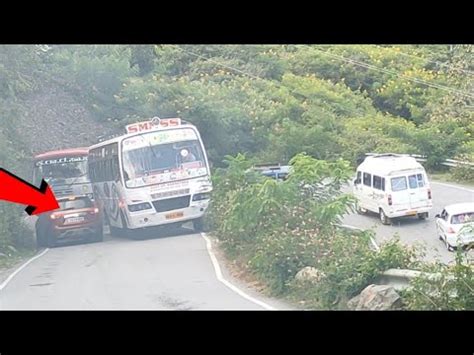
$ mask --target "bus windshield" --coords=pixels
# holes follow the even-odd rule
[[[87,180],[87,157],[83,156],[81,157],[70,157],[58,159],[39,160],[35,164],[34,178],[37,185],[43,178],[49,183],[54,184],[78,182],[83,179]]]
[[[206,175],[207,171],[204,156],[200,142],[197,138],[196,134],[191,129],[182,129],[174,131],[162,131],[147,133],[132,137],[123,141],[123,174],[126,187],[133,188],[159,183],[178,180]]]

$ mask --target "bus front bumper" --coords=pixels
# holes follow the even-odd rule
[[[142,211],[135,213],[131,213],[127,216],[128,222],[128,228],[132,229],[136,229],[161,225],[176,223],[183,223],[202,217],[208,207],[209,201],[200,201],[188,207],[159,213],[154,211]]]

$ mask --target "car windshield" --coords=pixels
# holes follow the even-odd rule
[[[123,142],[123,174],[126,187],[139,187],[161,182],[166,182],[172,180],[180,180],[185,178],[202,176],[207,173],[204,156],[201,147],[200,142],[196,139],[171,142],[167,143],[166,140],[174,140],[180,137],[172,135],[167,132],[155,132],[147,134],[139,135]],[[193,131],[188,130],[193,133],[184,134],[185,137],[196,137]]]
[[[469,213],[464,213],[453,215],[451,220],[451,224],[463,224],[467,223],[474,222],[474,212],[467,212]]]

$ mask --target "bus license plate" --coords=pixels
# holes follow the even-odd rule
[[[168,219],[172,219],[179,218],[184,216],[184,213],[182,212],[176,212],[172,213],[165,215],[165,218]]]
[[[75,217],[73,218],[69,218],[65,219],[64,224],[70,224],[82,222],[84,221],[84,217]]]

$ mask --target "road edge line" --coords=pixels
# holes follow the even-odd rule
[[[275,310],[277,309],[247,294],[234,285],[228,281],[223,277],[221,269],[217,259],[215,255],[212,250],[212,243],[205,233],[202,232],[201,235],[206,242],[206,248],[207,250],[214,268],[217,279],[230,289],[244,298],[258,305],[267,310]]]
[[[2,291],[17,274],[32,262],[45,254],[49,251],[49,248],[44,249],[41,253],[34,256],[28,260],[17,269],[11,274],[7,278],[1,285],[0,283],[0,291]]]
[[[343,224],[339,224],[340,227],[349,228],[347,229],[352,229],[360,231],[363,231],[364,229],[357,227],[349,225]],[[376,251],[380,251],[380,247],[379,247],[374,239],[375,238],[370,237],[370,240],[372,244],[376,250]]]
[[[473,189],[465,188],[467,187],[453,185],[446,183],[435,181],[431,181],[432,184],[437,184],[443,186],[451,187],[452,188],[456,188],[462,190],[468,191],[469,192],[474,193],[474,191]]]

